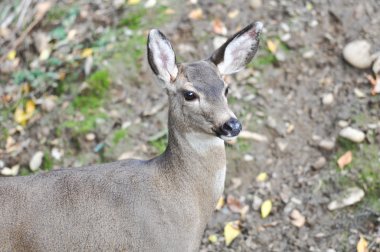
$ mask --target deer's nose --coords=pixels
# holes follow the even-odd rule
[[[231,118],[221,126],[221,130],[226,136],[230,136],[233,137],[238,135],[242,129],[242,126],[240,122],[235,118]]]

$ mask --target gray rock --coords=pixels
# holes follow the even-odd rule
[[[349,206],[354,204],[362,200],[365,194],[363,190],[357,187],[351,187],[353,188],[349,188],[341,193],[342,194],[338,195],[338,199],[330,202],[328,205],[328,209],[331,211]]]
[[[321,148],[325,150],[331,151],[332,150],[335,148],[335,141],[329,140],[328,139],[324,139],[320,141],[319,146]]]
[[[326,165],[327,162],[325,157],[322,156],[320,157],[312,164],[312,168],[315,170],[318,170],[322,168]]]
[[[250,3],[250,5],[253,9],[257,9],[261,7],[262,5],[262,0],[250,0],[249,5]]]
[[[252,208],[256,211],[259,210],[262,204],[263,200],[259,197],[256,195],[254,195],[253,198]]]
[[[42,151],[39,151],[35,153],[31,159],[29,163],[29,167],[31,171],[35,171],[39,169],[42,163],[44,154]]]
[[[342,137],[352,141],[356,143],[358,143],[362,142],[365,138],[365,134],[361,131],[360,130],[349,127],[345,127],[347,128],[343,128],[340,132],[339,135]]]
[[[353,66],[357,68],[362,69],[369,68],[371,65],[373,59],[372,58],[370,53],[371,45],[370,43],[365,40],[356,40],[349,43],[344,47],[343,52],[343,56],[346,61]]]
[[[328,94],[323,95],[322,100],[323,105],[327,106],[332,104],[334,101],[334,97],[332,93],[328,93]]]

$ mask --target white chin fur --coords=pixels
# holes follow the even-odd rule
[[[223,140],[229,142],[227,141],[231,141],[236,140],[237,136],[227,136],[221,135],[220,138],[223,139]]]

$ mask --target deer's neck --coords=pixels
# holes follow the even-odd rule
[[[216,200],[222,195],[224,187],[226,168],[226,159],[224,141],[215,136],[203,133],[198,133],[181,128],[181,122],[175,122],[175,119],[169,115],[169,133],[168,146],[165,152],[162,156],[164,161],[171,171],[170,172],[174,180],[186,186],[187,190],[192,190],[201,196],[209,198],[210,204],[214,205]]]

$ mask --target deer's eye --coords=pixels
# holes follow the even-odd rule
[[[225,91],[224,95],[227,96],[229,92],[229,88],[228,86],[225,90]]]
[[[183,94],[184,97],[186,101],[192,101],[198,98],[197,97],[197,96],[194,92],[190,91],[185,91]]]

